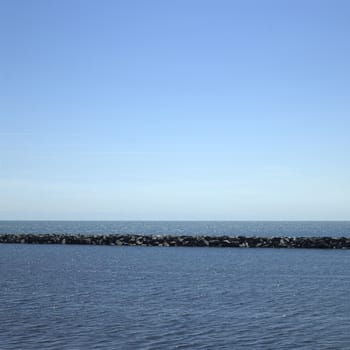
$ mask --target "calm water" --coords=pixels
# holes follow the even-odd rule
[[[350,221],[334,221],[330,222],[324,221],[311,221],[307,222],[303,221],[242,221],[0,221],[0,234],[9,233],[37,233],[98,234],[124,234],[128,233],[139,234],[154,234],[195,235],[234,235],[279,236],[350,236]]]
[[[160,349],[350,349],[350,251],[316,250],[241,249],[84,246],[15,245],[2,244],[0,248],[0,349]]]
[[[0,349],[70,349],[303,349],[350,349],[350,251],[312,250],[181,248],[36,245],[4,245],[0,246]],[[108,233],[236,235],[337,236],[350,236],[350,222],[47,222],[43,221],[13,222],[1,221],[0,233],[65,233],[104,234]]]

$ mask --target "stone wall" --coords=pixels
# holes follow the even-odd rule
[[[5,234],[0,236],[0,243],[18,243],[41,244],[69,244],[92,245],[132,246],[187,247],[225,247],[258,248],[305,248],[328,249],[350,249],[350,237],[341,237],[337,238],[331,237],[266,237],[232,236],[185,236],[157,235],[134,235],[130,234],[122,235],[83,235],[47,234]]]

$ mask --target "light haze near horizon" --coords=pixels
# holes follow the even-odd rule
[[[0,60],[0,219],[163,220],[350,220],[350,214],[350,107],[350,73],[350,2],[313,0],[279,1],[211,1],[199,0],[153,1],[3,0],[0,6],[1,55]]]

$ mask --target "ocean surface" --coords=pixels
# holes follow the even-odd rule
[[[15,234],[50,234],[54,233],[61,234],[132,234],[191,235],[208,235],[212,236],[225,235],[268,236],[317,236],[350,237],[350,221],[0,221],[0,234],[12,233]]]
[[[343,349],[350,350],[350,250],[203,248],[48,245],[0,244],[0,349],[58,349],[155,349]],[[349,236],[349,223],[297,223],[294,230],[291,223],[193,223],[138,223],[88,222],[0,222],[1,233],[25,232],[48,233],[55,227],[55,233],[114,233],[121,229],[123,233],[143,233],[176,234],[215,234],[207,231],[216,226],[216,234],[241,234],[264,235],[313,235]],[[148,232],[134,231],[138,228],[148,227]]]

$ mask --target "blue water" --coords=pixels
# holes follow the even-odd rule
[[[350,256],[348,250],[195,248],[132,247],[0,244],[0,350],[19,349],[122,349],[302,349],[350,349]],[[308,222],[286,223],[267,222],[85,222],[0,222],[0,233],[101,233],[226,234],[340,236],[349,236],[349,223],[343,222],[328,223]]]
[[[125,234],[130,233],[134,234],[191,235],[239,235],[262,236],[331,236],[338,237],[345,236],[350,237],[350,221],[0,221],[0,234],[11,233],[30,233],[43,234],[47,233],[68,234]]]
[[[349,251],[336,250],[307,250],[137,247],[27,245],[3,244],[0,248],[0,349],[162,349],[350,349],[350,260]]]

